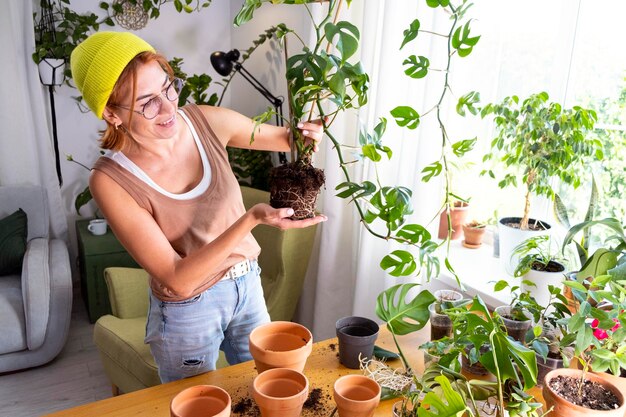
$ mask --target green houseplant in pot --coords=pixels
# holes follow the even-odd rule
[[[515,247],[511,256],[517,256],[519,260],[514,272],[514,276],[521,279],[521,287],[522,291],[528,291],[532,297],[534,297],[539,305],[544,306],[548,306],[551,295],[550,291],[548,290],[549,286],[562,287],[562,283],[565,279],[566,269],[561,258],[558,255],[557,250],[553,250],[553,241],[551,237],[547,235],[538,235],[525,240]]]
[[[558,369],[546,374],[543,390],[544,397],[548,405],[553,405],[556,416],[623,416],[626,411],[626,379],[619,377],[626,368],[626,293],[625,280],[619,279],[621,272],[614,271],[615,276],[605,275],[593,279],[589,286],[602,290],[590,290],[574,280],[565,284],[577,289],[581,308],[564,322],[568,333],[561,341],[562,346],[574,345],[575,359],[583,369]],[[592,306],[586,299],[592,299],[597,302],[596,306]],[[601,374],[606,370],[613,375]]]
[[[536,385],[537,366],[534,352],[509,338],[504,328],[490,312],[480,298],[476,297],[468,309],[459,309],[455,315],[453,336],[442,339],[439,360],[430,364],[422,375],[415,375],[407,362],[400,346],[396,340],[396,346],[403,361],[404,370],[400,372],[403,376],[409,375],[413,382],[396,393],[402,397],[397,416],[433,416],[440,415],[455,416],[466,415],[477,416],[485,401],[492,405],[491,415],[505,416],[506,412],[521,416],[537,416],[539,406],[526,391]],[[435,302],[435,298],[427,291],[423,291],[407,301],[407,295],[417,284],[396,285],[379,295],[376,312],[379,318],[386,322],[387,327],[394,337],[419,330],[426,324],[429,305]],[[467,355],[467,347],[489,345],[490,349],[483,353],[470,353],[473,361],[480,362],[494,377],[494,381],[486,381],[472,378],[460,373],[460,355]],[[440,414],[433,414],[433,405]]]
[[[270,174],[270,204],[274,207],[291,207],[295,210],[293,218],[300,219],[314,216],[317,195],[325,180],[323,171],[313,166],[311,161],[314,145],[305,141],[297,127],[300,122],[315,119],[321,119],[326,134],[338,114],[348,109],[365,105],[367,98],[368,75],[363,72],[360,63],[350,63],[349,59],[355,54],[358,48],[360,33],[357,27],[346,21],[338,21],[341,1],[331,0],[321,21],[312,21],[315,33],[311,48],[303,41],[303,37],[285,26],[275,34],[285,45],[290,37],[303,44],[301,50],[292,56],[287,56],[287,48],[284,46],[286,66],[285,78],[287,82],[289,117],[287,121],[292,137],[291,162],[274,168]],[[264,3],[270,1],[246,0],[235,19],[235,24],[240,25],[251,19],[254,11]],[[267,111],[254,119],[259,124],[266,122],[276,114],[274,108]],[[284,0],[270,3],[307,3],[302,1]]]
[[[483,237],[487,229],[487,224],[483,222],[477,220],[473,220],[463,225],[464,239],[462,243],[465,247],[472,249],[478,248],[482,245]]]
[[[549,102],[548,93],[540,92],[522,100],[515,96],[507,97],[501,102],[486,105],[481,112],[482,117],[493,115],[497,133],[491,144],[491,151],[484,156],[483,161],[493,160],[505,170],[498,183],[500,188],[518,185],[518,179],[525,190],[523,214],[519,217],[503,218],[499,220],[500,256],[505,262],[508,272],[512,273],[517,263],[517,259],[509,260],[512,249],[522,241],[534,234],[547,234],[550,227],[545,221],[530,218],[532,195],[552,198],[555,194],[550,181],[555,178],[576,188],[581,183],[580,175],[584,170],[585,164],[593,158],[603,159],[600,141],[586,137],[586,133],[592,129],[597,118],[595,111],[575,106],[569,109],[556,102]],[[495,178],[494,170],[488,169],[481,172]]]

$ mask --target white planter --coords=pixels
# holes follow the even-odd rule
[[[40,79],[41,83],[48,86],[51,85],[60,85],[64,82],[65,60],[61,59],[45,58],[38,64]]]
[[[533,296],[540,306],[547,307],[550,300],[550,294],[548,288],[549,284],[562,289],[563,284],[562,284],[565,279],[565,268],[560,272],[551,272],[531,270],[521,278],[522,282],[521,287],[522,291],[529,291],[531,296]],[[534,286],[523,284],[524,280],[529,281],[535,284]]]
[[[507,217],[499,220],[498,223],[499,245],[500,253],[499,251],[500,258],[503,263],[505,269],[508,274],[513,275],[516,267],[519,261],[519,257],[517,256],[512,257],[512,253],[515,247],[527,239],[533,237],[543,235],[549,235],[551,226],[547,223],[543,221],[539,221],[548,228],[540,231],[530,230],[522,230],[508,226],[502,223],[513,220],[519,222],[520,218],[512,217]],[[535,219],[530,219],[529,223],[533,223]]]

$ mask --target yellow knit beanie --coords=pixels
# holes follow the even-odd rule
[[[116,83],[123,70],[132,59],[141,52],[150,51],[154,52],[154,48],[142,39],[132,33],[124,32],[95,32],[73,50],[70,60],[72,76],[78,89],[82,94],[83,98],[91,110],[101,119],[105,107]]]

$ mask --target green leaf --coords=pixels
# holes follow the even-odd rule
[[[460,394],[453,389],[448,379],[444,375],[435,377],[435,381],[439,383],[441,390],[441,395],[443,399],[432,391],[427,392],[417,411],[418,417],[460,417],[464,415],[467,407],[463,398]]]
[[[407,302],[406,298],[409,291],[420,285],[412,282],[411,284],[398,284],[380,293],[377,298],[376,313],[379,318],[387,323],[387,327],[393,334],[400,335],[405,335],[422,329],[428,321],[430,316],[428,308],[436,299],[429,291],[424,290]]]
[[[465,109],[466,109],[473,115],[477,115],[479,110],[475,106],[480,100],[480,92],[473,91],[459,98],[456,108],[457,113],[462,116],[466,116]]]
[[[508,282],[504,280],[499,280],[494,286],[494,291],[498,292],[508,287],[509,286]]]
[[[414,55],[412,55],[404,61],[402,64],[409,67],[405,69],[404,73],[412,78],[417,79],[423,78],[427,75],[430,62],[427,57],[421,56],[417,57]]]
[[[367,144],[362,147],[362,152],[365,157],[370,159],[375,162],[379,162],[382,158],[376,149],[376,146],[372,144]]]
[[[420,116],[418,112],[409,106],[398,106],[391,111],[391,114],[394,118],[397,124],[402,127],[406,126],[410,129],[416,129],[420,122]]]
[[[378,359],[384,360],[385,359],[395,359],[400,357],[397,353],[387,350],[376,345],[375,344],[373,352],[373,356]]]
[[[358,28],[354,25],[346,21],[341,21],[336,24],[328,23],[324,26],[325,36],[329,43],[333,44],[333,40],[338,34],[338,39],[335,44],[341,55],[342,61],[345,61],[357,52],[360,35]]]
[[[477,141],[477,137],[470,139],[462,140],[452,144],[452,148],[453,152],[456,156],[461,157],[465,155],[465,154],[473,149]]]
[[[404,33],[404,38],[402,43],[400,47],[400,50],[409,42],[413,40],[417,37],[419,31],[420,25],[420,20],[416,19],[410,24],[409,29],[404,30],[403,35]]]
[[[80,215],[80,208],[93,199],[92,195],[90,191],[89,186],[87,186],[82,192],[77,195],[74,205],[77,213],[78,214]]]
[[[467,22],[465,25],[456,29],[451,40],[452,47],[456,50],[460,57],[466,57],[472,52],[473,48],[477,43],[481,36],[470,37],[470,22]]]
[[[396,250],[382,258],[380,263],[380,267],[391,275],[396,277],[401,276],[406,276],[410,275],[416,271],[417,265],[413,256],[413,255],[406,251],[402,250]]]
[[[406,224],[397,232],[397,236],[403,238],[407,240],[412,244],[420,244],[430,240],[431,239],[431,235],[426,228],[421,225],[417,224]]]
[[[428,182],[432,177],[437,176],[442,172],[443,168],[442,164],[438,161],[435,162],[427,166],[421,171],[424,175],[423,174],[422,181],[424,182]]]

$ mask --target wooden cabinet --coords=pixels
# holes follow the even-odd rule
[[[77,220],[76,225],[79,255],[79,264],[81,279],[81,293],[87,308],[89,319],[93,324],[100,316],[111,313],[110,305],[107,288],[104,278],[104,269],[111,266],[126,267],[139,267],[138,265],[122,246],[109,228],[106,234],[98,236],[91,234],[87,229],[90,220]]]

